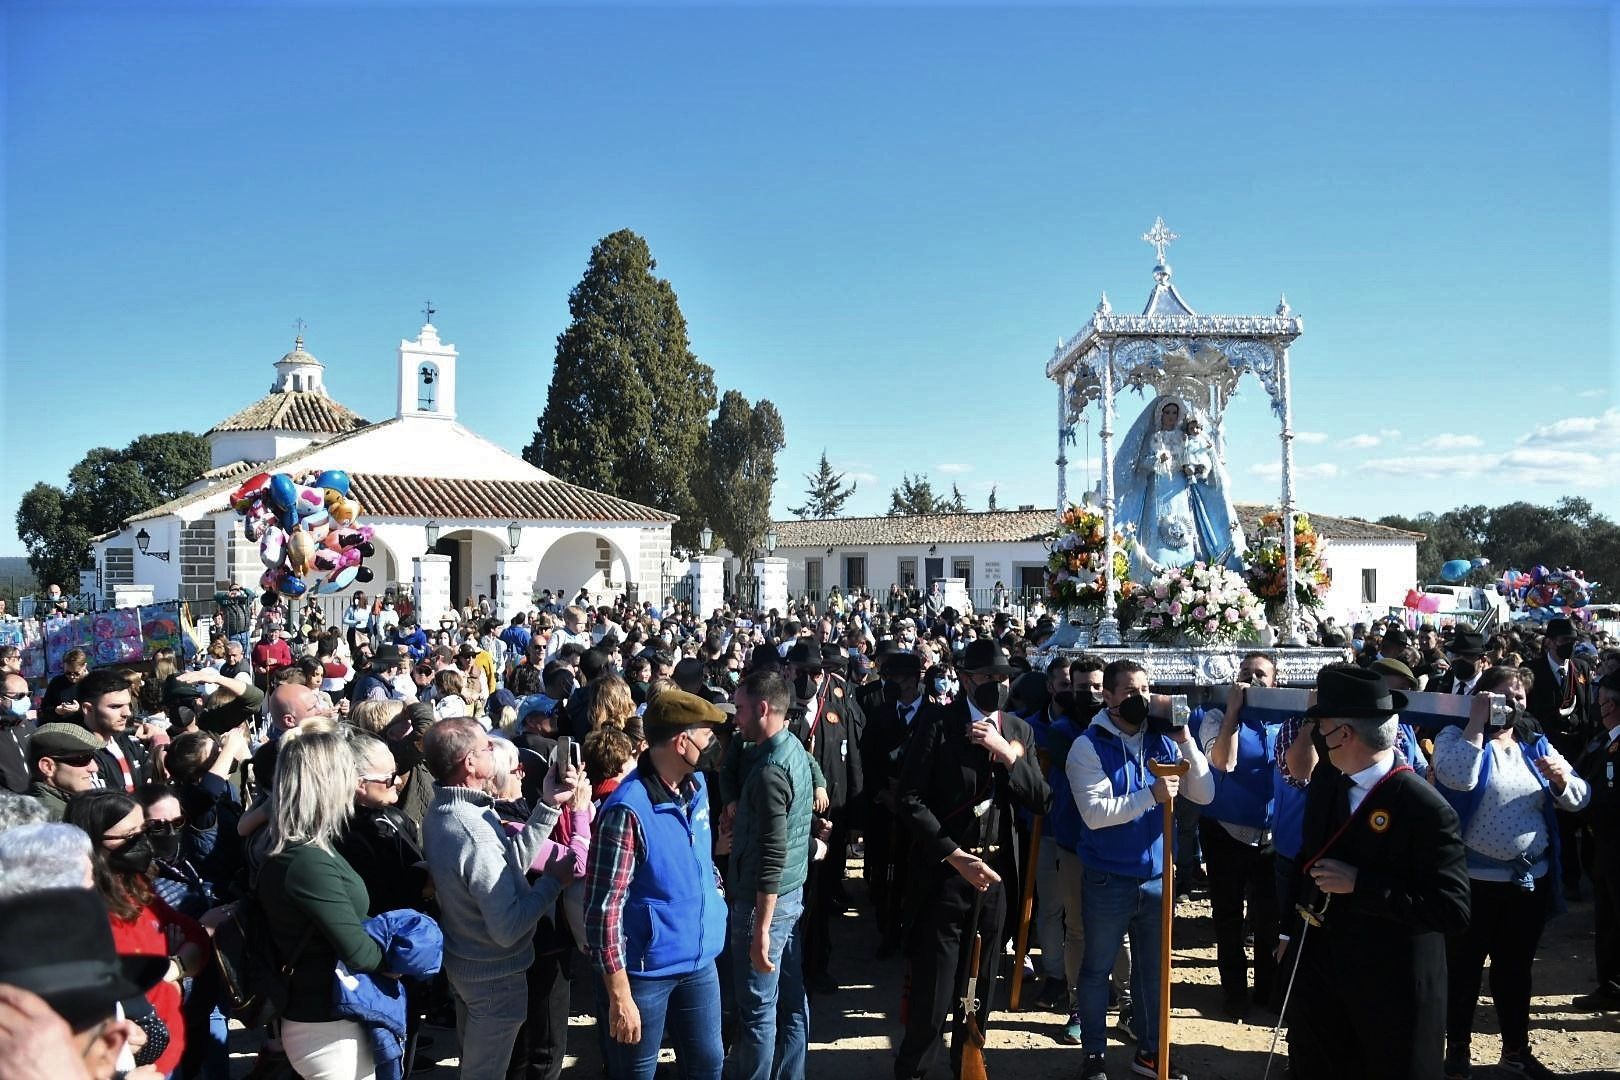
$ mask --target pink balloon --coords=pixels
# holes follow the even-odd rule
[[[1419,601],[1417,609],[1422,613],[1431,614],[1438,612],[1441,606],[1440,599],[1436,594],[1423,594]]]

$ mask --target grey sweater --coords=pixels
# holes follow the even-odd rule
[[[472,788],[439,786],[422,824],[423,848],[440,907],[440,923],[445,938],[444,969],[451,978],[478,981],[525,972],[533,960],[532,935],[538,920],[563,890],[558,881],[546,874],[530,885],[525,875],[541,844],[549,835],[559,816],[556,808],[537,804],[523,831],[510,838],[493,809],[493,799]]]

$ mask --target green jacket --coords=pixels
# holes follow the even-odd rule
[[[729,887],[733,896],[745,903],[752,903],[756,893],[789,894],[805,884],[811,851],[813,785],[809,753],[786,728],[764,743],[746,748],[742,756],[743,780],[733,832]]]
[[[68,799],[64,793],[40,781],[36,781],[31,784],[28,794],[40,802],[44,807],[50,821],[62,822]]]

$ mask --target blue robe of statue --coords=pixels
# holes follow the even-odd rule
[[[1208,434],[1208,420],[1175,397],[1157,397],[1133,424],[1115,456],[1114,470],[1118,523],[1133,527],[1136,545],[1131,568],[1132,579],[1144,583],[1161,570],[1202,561],[1240,571],[1245,545],[1227,494],[1224,470]],[[1183,430],[1184,420],[1196,416],[1204,426],[1201,434],[1188,435]]]

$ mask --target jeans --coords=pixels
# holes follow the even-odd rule
[[[1082,1046],[1086,1056],[1105,1053],[1107,1038],[1106,1016],[1109,978],[1125,935],[1130,935],[1132,962],[1131,986],[1133,1035],[1139,1048],[1156,1048],[1160,991],[1158,976],[1160,966],[1162,879],[1126,877],[1088,868],[1084,870],[1081,903],[1085,938],[1078,992],[1082,1029]]]
[[[1082,879],[1084,869],[1078,855],[1054,844],[1064,915],[1063,957],[1070,1012],[1078,1012],[1079,1004],[1077,987],[1085,940],[1082,910]],[[1117,999],[1123,1004],[1130,1001],[1131,949],[1128,942],[1122,942],[1112,973],[1112,987]]]
[[[768,957],[776,970],[764,974],[754,969],[750,957],[755,905],[750,902],[735,901],[731,908],[731,949],[739,1022],[727,1072],[728,1080],[802,1080],[805,1074],[809,1017],[803,966],[803,887],[778,897],[769,932]]]
[[[528,1016],[528,989],[526,973],[520,972],[487,980],[449,979],[455,1003],[457,1030],[461,1051],[459,1075],[466,1080],[493,1080],[506,1075],[518,1034]]]
[[[1036,969],[1042,979],[1063,979],[1066,975],[1065,966],[1067,935],[1062,890],[1059,883],[1058,861],[1060,849],[1050,837],[1044,837],[1037,856],[1036,873],[1036,897],[1037,903],[1036,942],[1041,952],[1041,962]],[[1073,979],[1066,979],[1065,986],[1072,991]]]
[[[656,978],[630,978],[631,993],[640,1014],[642,1038],[637,1044],[625,1044],[608,1037],[605,1042],[605,1067],[608,1080],[652,1080],[656,1071],[659,1049],[667,1026],[677,1058],[678,1073],[682,1080],[719,1080],[723,1059],[718,975],[714,963],[704,963],[694,973]],[[599,1021],[605,1028],[607,1015],[605,1008]]]

